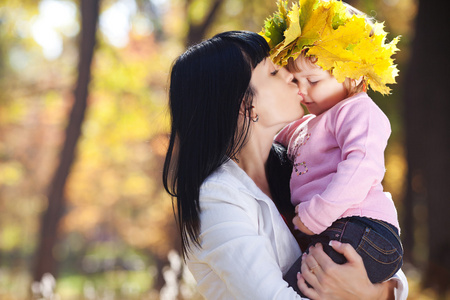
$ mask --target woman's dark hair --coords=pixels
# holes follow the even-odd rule
[[[269,55],[269,47],[265,39],[256,33],[243,31],[233,31],[222,33],[191,47],[174,61],[171,72],[169,95],[169,103],[171,115],[171,134],[163,171],[163,183],[166,191],[177,200],[177,220],[181,235],[183,257],[186,257],[191,242],[199,247],[200,215],[199,193],[201,185],[206,178],[227,160],[235,157],[245,143],[249,132],[250,122],[248,117],[238,129],[238,118],[241,107],[243,107],[245,116],[250,116],[254,91],[250,85],[252,70]]]

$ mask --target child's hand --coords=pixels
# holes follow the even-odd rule
[[[297,229],[308,235],[314,235],[314,232],[313,232],[307,228],[301,220],[298,214],[298,206],[299,208],[298,204],[295,208],[296,215],[293,219],[292,221],[294,225],[295,225]]]

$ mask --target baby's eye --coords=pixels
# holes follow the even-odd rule
[[[318,80],[309,80],[308,78],[308,82],[312,85],[314,85],[318,83],[320,81]]]
[[[275,76],[279,71],[280,70],[275,70],[270,73],[272,76]]]

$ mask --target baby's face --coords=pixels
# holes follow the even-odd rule
[[[347,97],[347,91],[343,83],[339,83],[330,72],[324,70],[315,64],[308,58],[305,58],[302,54],[295,61],[296,66],[298,71],[291,70],[299,85],[300,92],[303,99],[302,102],[307,108],[310,113],[317,115],[321,114],[329,109],[339,102],[343,100]]]

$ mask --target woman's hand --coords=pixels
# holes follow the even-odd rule
[[[311,247],[308,255],[304,254],[301,269],[302,274],[298,274],[298,285],[303,294],[311,299],[394,299],[394,289],[396,286],[396,281],[392,280],[379,284],[372,284],[367,275],[362,259],[350,244],[344,244],[337,241],[332,241],[331,246],[338,252],[344,255],[348,262],[342,265],[337,264],[324,252],[321,244]],[[305,279],[312,287],[307,286]]]

